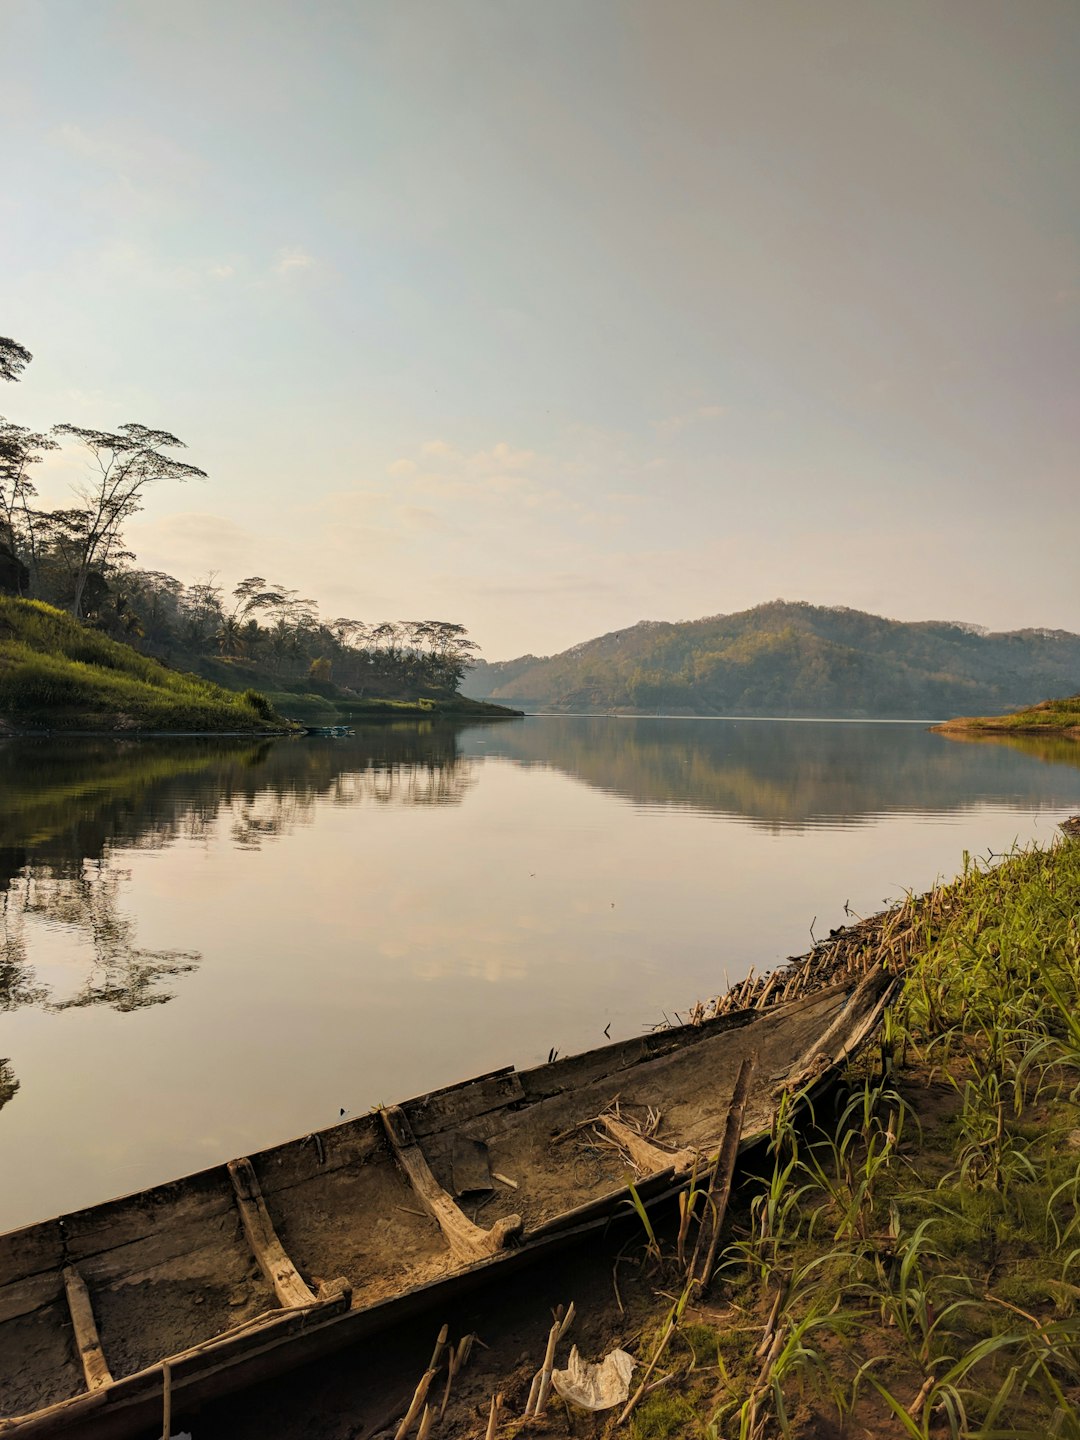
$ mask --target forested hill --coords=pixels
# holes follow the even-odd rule
[[[997,634],[953,622],[898,622],[851,609],[777,601],[742,612],[677,623],[647,621],[591,640],[553,657],[524,656],[512,661],[477,664],[462,686],[469,695],[525,708],[571,712],[615,710],[649,714],[814,716],[937,719],[959,714],[995,714],[1074,691],[1080,686],[1080,636],[1069,632],[1032,629]]]

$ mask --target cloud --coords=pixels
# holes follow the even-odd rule
[[[70,154],[117,177],[146,186],[174,188],[177,184],[194,184],[205,169],[205,163],[196,155],[148,129],[140,122],[113,121],[96,129],[88,129],[77,123],[69,122],[61,125],[52,133],[60,146]]]
[[[410,459],[402,458],[391,463],[387,468],[387,473],[394,476],[406,476],[415,474],[418,468],[416,462]]]
[[[664,433],[676,433],[698,422],[722,418],[727,412],[727,407],[719,404],[704,404],[684,413],[675,415],[653,422],[656,429]]]
[[[280,277],[285,278],[294,272],[310,269],[315,265],[314,257],[300,246],[287,246],[281,248],[278,253],[274,268],[275,273]]]
[[[221,571],[229,576],[248,573],[247,566],[254,561],[256,565],[266,562],[254,559],[265,555],[266,543],[245,527],[226,517],[208,512],[179,512],[153,521],[141,518],[130,523],[129,532],[141,568],[165,570],[186,581],[211,571]]]
[[[468,464],[471,469],[481,471],[494,469],[505,470],[517,470],[527,468],[539,458],[533,450],[516,449],[505,442],[500,441],[487,450],[477,452],[469,457]]]

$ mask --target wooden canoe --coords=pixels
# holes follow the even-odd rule
[[[697,1025],[661,1030],[522,1072],[506,1068],[137,1194],[0,1236],[0,1437],[119,1437],[160,1432],[164,1390],[169,1389],[174,1414],[362,1337],[483,1280],[529,1262],[546,1249],[605,1221],[623,1207],[631,1181],[648,1204],[685,1185],[692,1159],[717,1153],[739,1065],[751,1053],[758,1057],[741,1139],[744,1148],[768,1132],[781,1091],[827,1078],[875,1029],[891,989],[890,977],[877,968],[786,1003],[735,1011]]]

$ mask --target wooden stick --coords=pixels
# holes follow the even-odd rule
[[[431,1406],[425,1405],[417,1435],[417,1440],[428,1440],[434,1421],[434,1411]]]
[[[73,1266],[66,1266],[62,1274],[74,1335],[87,1389],[92,1392],[111,1384],[113,1379],[103,1352],[87,1286],[78,1270]]]
[[[421,1378],[414,1393],[413,1398],[395,1434],[394,1440],[404,1440],[408,1433],[416,1417],[424,1405],[429,1388],[437,1372],[433,1369],[428,1369]]]
[[[637,1389],[620,1414],[615,1426],[621,1426],[631,1414],[644,1395],[648,1386],[649,1379],[660,1358],[667,1346],[676,1328],[676,1322],[673,1314],[669,1320],[667,1326]]]
[[[456,1348],[451,1348],[448,1360],[447,1377],[441,1406],[439,1412],[439,1418],[440,1424],[445,1415],[451,1393],[452,1385],[455,1378],[468,1359],[475,1336],[470,1333],[463,1337],[459,1342]]]
[[[542,1372],[539,1369],[534,1375],[530,1388],[525,1409],[523,1413],[523,1419],[531,1416],[534,1412],[534,1408],[541,1381]]]
[[[447,1345],[449,1333],[449,1325],[444,1323],[438,1334],[428,1369],[433,1371],[437,1369],[443,1352]]]
[[[560,1321],[557,1317],[549,1333],[547,1348],[535,1405],[534,1414],[538,1415],[544,1412],[551,1386],[555,1352],[560,1333]]]
[[[728,1202],[744,1120],[746,1102],[758,1054],[754,1052],[742,1061],[729,1107],[724,1136],[711,1181],[707,1209],[711,1212],[712,1226],[709,1248],[703,1265],[697,1270],[696,1262],[704,1228],[704,1221],[699,1231],[691,1263],[689,1279],[695,1280],[703,1290],[708,1287],[714,1265],[722,1226]]]
[[[502,1392],[498,1392],[492,1396],[489,1416],[485,1440],[495,1440],[496,1431],[499,1417],[503,1402]]]
[[[755,1358],[761,1359],[769,1349],[779,1311],[784,1288],[782,1281],[778,1287],[763,1334],[762,1339],[755,1352]]]
[[[561,1304],[554,1313],[554,1322],[549,1333],[543,1366],[534,1377],[525,1411],[525,1417],[540,1415],[543,1411],[551,1388],[555,1349],[559,1340],[568,1330],[576,1314],[575,1304],[571,1302],[564,1313]]]
[[[172,1382],[171,1364],[165,1360],[162,1365],[163,1420],[162,1440],[171,1440]]]

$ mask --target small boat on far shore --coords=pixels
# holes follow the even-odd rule
[[[783,1095],[831,1083],[848,1057],[873,1035],[896,982],[867,948],[826,974],[814,963],[736,998],[744,1008],[718,1007],[712,1015],[524,1070],[506,1067],[153,1188],[0,1236],[0,1437],[108,1440],[159,1433],[166,1393],[174,1415],[358,1340],[466,1289],[500,1278],[623,1211],[632,1190],[648,1206],[682,1189],[718,1155],[737,1078],[748,1061],[756,1067],[740,1130],[742,1152],[768,1135]]]

